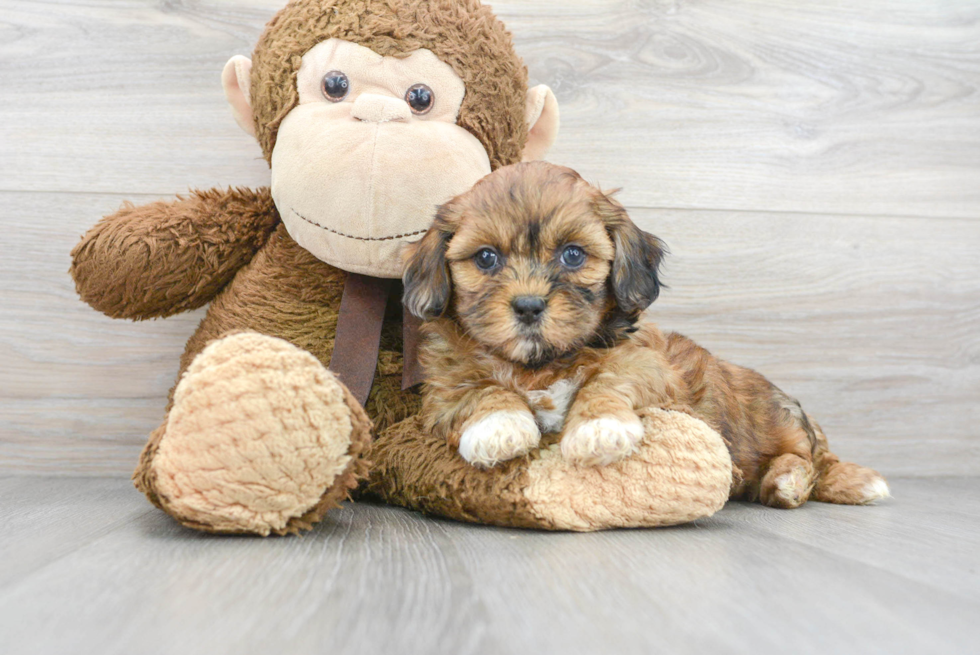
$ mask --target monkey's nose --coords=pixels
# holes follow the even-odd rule
[[[545,299],[539,296],[519,296],[512,301],[512,307],[519,321],[529,325],[539,321],[546,307],[546,303]]]
[[[367,122],[385,122],[401,120],[406,122],[411,116],[411,109],[404,100],[392,97],[377,94],[363,93],[354,101],[351,111],[351,116],[356,119]]]

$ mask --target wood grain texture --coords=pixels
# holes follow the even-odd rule
[[[734,528],[744,525],[766,532],[775,539],[795,541],[822,550],[829,555],[844,557],[956,594],[971,602],[980,602],[980,533],[972,526],[980,514],[980,496],[975,478],[944,478],[933,487],[930,482],[898,479],[892,485],[896,499],[884,502],[872,512],[862,512],[860,508],[844,508],[818,503],[809,504],[805,513],[763,511],[762,506],[732,502],[717,519]]]
[[[972,221],[713,212],[633,210],[637,223],[663,237],[674,253],[666,263],[667,289],[648,315],[664,328],[682,332],[723,358],[760,371],[785,391],[799,399],[825,430],[833,450],[842,456],[897,475],[977,473],[980,456],[980,285],[980,225]]]
[[[590,176],[616,175],[610,183],[623,187],[626,204],[653,207],[796,211],[824,213],[980,217],[980,34],[980,5],[960,1],[892,2],[677,1],[597,2],[515,3],[502,11],[534,78],[554,87],[562,110],[562,135],[554,157]]]
[[[142,515],[156,511],[142,502],[137,492],[122,479],[94,479],[26,477],[0,478],[0,506],[2,511],[3,536],[0,543],[0,590],[22,580],[59,558],[72,553]]]
[[[493,3],[512,31],[534,82],[548,82],[560,97],[563,130],[551,159],[577,168],[604,187],[624,186],[620,197],[640,224],[662,236],[672,248],[665,293],[651,314],[664,328],[680,330],[723,357],[764,372],[818,417],[839,454],[899,475],[980,473],[980,220],[980,5],[962,2],[896,3],[666,2],[534,1]],[[268,184],[269,174],[258,148],[231,120],[218,80],[228,56],[249,53],[263,25],[283,1],[0,0],[0,250],[0,471],[128,475],[146,435],[158,424],[183,346],[201,313],[139,324],[111,321],[79,303],[67,274],[68,253],[80,234],[127,199],[142,203],[197,187]]]
[[[662,237],[672,250],[664,271],[668,287],[649,314],[662,328],[683,332],[724,358],[762,371],[820,420],[837,453],[895,475],[963,474],[980,472],[980,403],[980,331],[980,261],[975,255],[980,238],[980,222],[951,219],[894,219],[765,213],[631,209],[638,224]],[[67,274],[68,251],[92,218],[116,208],[120,198],[90,194],[0,193],[0,203],[25,220],[0,233],[0,249],[13,255],[0,260],[0,303],[6,308],[0,326],[0,469],[128,475],[147,434],[158,425],[183,347],[201,313],[139,323],[110,320],[79,302]]]
[[[534,81],[551,84],[561,104],[563,128],[553,159],[626,188],[625,202],[641,206],[967,217],[980,217],[980,51],[980,5],[952,0],[921,3],[872,0],[853,6],[832,2],[709,2],[573,0],[560,3],[537,1],[493,3],[512,31]],[[0,189],[171,194],[192,185],[257,184],[268,177],[258,149],[232,122],[218,82],[222,64],[233,54],[248,54],[265,22],[282,0],[223,2],[169,1],[92,2],[5,0],[0,65],[0,138],[7,152],[0,162]]]
[[[5,525],[0,562],[0,640],[5,654],[92,653],[368,653],[707,653],[972,653],[980,635],[977,548],[968,548],[980,539],[980,478],[895,480],[895,499],[876,507],[808,506],[789,512],[734,503],[710,519],[678,528],[578,534],[507,530],[430,519],[399,509],[364,504],[345,505],[304,538],[217,538],[181,528],[161,512],[151,511],[125,480],[18,478],[0,481],[0,524]],[[114,525],[106,521],[106,511],[119,514]]]

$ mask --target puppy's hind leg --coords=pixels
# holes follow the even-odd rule
[[[825,439],[822,445],[819,436],[798,402],[767,382],[770,396],[767,403],[770,409],[765,439],[761,442],[771,454],[769,460],[762,465],[758,491],[758,501],[768,506],[786,509],[798,508],[810,499],[817,477],[814,457],[826,447]]]
[[[784,453],[771,460],[767,471],[760,482],[759,498],[760,502],[768,506],[786,509],[794,509],[800,506],[809,499],[815,483],[815,473],[811,462],[796,454],[790,453]]]
[[[890,488],[884,477],[875,470],[850,462],[843,462],[827,448],[826,438],[818,425],[811,418],[810,422],[816,434],[818,446],[822,449],[816,454],[818,474],[812,499],[822,502],[839,504],[862,505],[869,504],[890,497]]]

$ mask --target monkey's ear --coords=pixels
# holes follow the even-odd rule
[[[618,305],[626,313],[642,312],[657,299],[662,285],[659,279],[659,268],[667,250],[659,238],[641,230],[634,224],[621,204],[602,192],[596,192],[595,209],[603,221],[615,247],[615,252],[610,275],[610,284]]]
[[[251,59],[237,54],[227,62],[222,73],[222,85],[236,122],[247,133],[254,137],[256,136],[252,110],[250,102],[250,79],[252,64]]]
[[[419,318],[425,320],[441,316],[447,308],[451,293],[451,286],[446,254],[449,242],[454,234],[454,229],[448,217],[452,210],[447,204],[440,207],[433,224],[420,241],[408,245],[404,253],[405,265],[403,276],[404,295],[403,304],[407,310]]]
[[[543,159],[556,140],[559,129],[559,109],[555,95],[548,86],[542,84],[529,89],[527,94],[526,117],[528,128],[528,135],[522,157],[523,162]]]

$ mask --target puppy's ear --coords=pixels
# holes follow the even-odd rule
[[[420,240],[409,245],[405,252],[405,267],[403,275],[404,294],[403,303],[407,310],[422,320],[438,317],[444,313],[448,305],[451,293],[451,287],[448,266],[445,257],[449,242],[455,231],[454,208],[448,203],[439,208],[432,226]]]
[[[596,211],[603,221],[615,247],[615,253],[610,276],[610,284],[618,305],[625,313],[633,313],[642,311],[655,301],[660,292],[659,267],[666,252],[666,247],[657,237],[641,230],[632,222],[623,206],[606,194],[597,190],[594,203]]]

